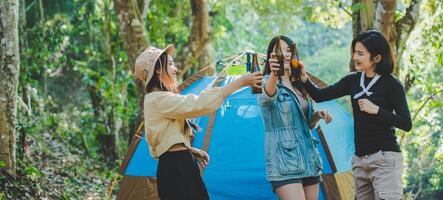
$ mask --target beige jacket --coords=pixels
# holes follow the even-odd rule
[[[185,119],[206,115],[214,111],[222,104],[224,100],[221,93],[221,88],[211,88],[203,91],[198,95],[181,95],[170,92],[158,91],[152,92],[146,95],[144,99],[144,111],[145,129],[147,140],[149,144],[150,152],[152,157],[157,159],[171,147],[175,144],[182,143],[187,147],[191,147],[190,140],[191,132],[188,130],[184,130]]]

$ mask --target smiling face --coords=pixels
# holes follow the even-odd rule
[[[177,82],[177,69],[173,60],[171,56],[169,54],[168,56],[168,62],[167,71],[169,76],[173,79],[174,79],[175,82]]]
[[[289,71],[290,67],[291,50],[288,44],[284,41],[283,40],[279,40],[281,49],[284,57],[284,69]],[[277,52],[276,51],[276,44],[274,47],[273,53]]]
[[[355,69],[358,71],[363,71],[372,70],[372,72],[375,68],[375,66],[376,62],[371,58],[371,54],[370,53],[367,49],[361,42],[357,42],[355,45],[353,53],[352,52],[352,57],[355,65]]]
[[[161,90],[164,91],[175,91],[175,90],[177,86],[177,69],[173,60],[171,56],[166,53],[163,53],[158,59],[155,65],[155,73],[152,78],[150,82],[149,84],[148,82],[148,89],[156,88]]]

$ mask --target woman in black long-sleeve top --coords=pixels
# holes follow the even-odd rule
[[[403,165],[403,158],[400,152],[400,147],[396,140],[394,127],[407,131],[412,127],[411,119],[403,86],[397,78],[392,74],[394,63],[390,46],[383,34],[376,31],[367,31],[359,34],[353,39],[351,47],[353,59],[357,72],[351,72],[333,85],[321,89],[315,86],[308,78],[305,68],[301,63],[301,78],[308,93],[315,101],[320,102],[334,99],[350,94],[353,109],[355,140],[355,154],[352,159],[353,174],[356,186],[356,199],[402,199],[403,195],[402,181]]]

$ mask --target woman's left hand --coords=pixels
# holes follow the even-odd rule
[[[318,114],[321,119],[324,119],[326,124],[330,123],[332,121],[332,117],[329,113],[329,112],[325,110],[322,110],[318,111]]]
[[[191,151],[195,158],[201,162],[203,166],[203,167],[207,167],[209,165],[209,161],[210,159],[208,153],[204,151],[197,148],[192,147],[191,150]]]
[[[377,114],[379,110],[379,106],[376,105],[372,103],[372,102],[367,99],[359,99],[358,102],[359,106],[361,111],[371,114]]]
[[[302,63],[304,62],[299,62],[300,69],[301,73],[301,81],[304,83],[306,83],[308,79],[308,75],[304,64]]]
[[[332,116],[327,112],[329,111],[323,110],[318,110],[320,111],[315,111],[312,115],[312,116],[309,122],[309,128],[311,129],[315,127],[315,126],[318,122],[321,119],[325,120],[326,125],[332,121]]]

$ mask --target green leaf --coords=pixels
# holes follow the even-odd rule
[[[32,177],[40,177],[44,174],[42,172],[35,167],[33,166],[28,166],[25,170],[26,174]]]
[[[366,6],[364,3],[356,3],[351,6],[351,10],[354,12],[356,12],[367,7]]]
[[[5,167],[6,166],[6,162],[4,160],[0,160],[0,168]]]

